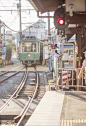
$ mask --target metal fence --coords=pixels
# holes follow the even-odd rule
[[[80,68],[75,68],[77,69],[71,68],[57,68],[57,72],[60,77],[60,80],[58,76],[57,83],[57,89],[61,88],[65,89],[63,88],[69,89],[71,87],[77,90],[79,90],[81,87],[86,88],[84,76],[86,75],[84,74],[86,73],[82,72],[81,79],[78,78],[79,72],[80,72]]]

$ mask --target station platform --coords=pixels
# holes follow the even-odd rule
[[[50,70],[46,67],[41,65],[36,65],[35,67],[37,71],[42,72],[40,71],[44,72],[48,72]],[[34,67],[27,67],[27,70],[30,71],[35,71]],[[24,68],[24,70],[25,70],[25,69]]]
[[[6,66],[4,68],[0,68],[0,71],[25,71],[26,69],[24,65],[23,66],[20,62],[12,65]],[[41,65],[37,65],[35,66],[37,71],[40,72],[48,72],[50,70],[46,67]],[[35,68],[33,66],[31,66],[27,67],[28,72],[29,71],[33,71],[31,72],[35,71]]]
[[[59,92],[53,91],[47,91],[44,96],[40,102],[31,116],[27,122],[25,126],[59,126],[60,118],[62,109],[63,103],[65,92],[63,92],[57,91]]]
[[[20,62],[12,65],[5,66],[4,68],[0,68],[0,71],[17,71],[24,68],[24,67]]]

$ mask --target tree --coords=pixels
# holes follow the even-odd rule
[[[6,60],[10,61],[11,59],[12,54],[12,50],[11,47],[7,46],[6,53]]]

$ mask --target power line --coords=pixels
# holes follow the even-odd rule
[[[19,32],[12,29],[3,22],[2,22],[6,27],[12,31],[17,32]]]
[[[4,2],[0,3],[5,9],[6,9],[3,5],[2,3]]]
[[[10,4],[14,4],[12,3],[8,0],[6,1],[9,1]]]
[[[13,20],[10,24],[9,28],[12,24],[13,24],[16,19],[18,15],[18,12],[17,14]]]
[[[35,9],[23,9],[20,11],[29,11],[32,10],[30,11],[35,11]],[[17,10],[0,10],[1,11],[19,11]]]
[[[5,7],[13,7],[11,8],[16,7],[18,6],[16,6],[2,6]],[[31,6],[20,6],[23,7],[33,7]],[[2,7],[1,5],[0,7]]]

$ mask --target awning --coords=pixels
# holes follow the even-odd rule
[[[62,2],[65,0],[28,0],[35,9],[37,11],[41,12],[42,13],[47,12],[54,11],[58,8],[58,4],[64,3]]]

